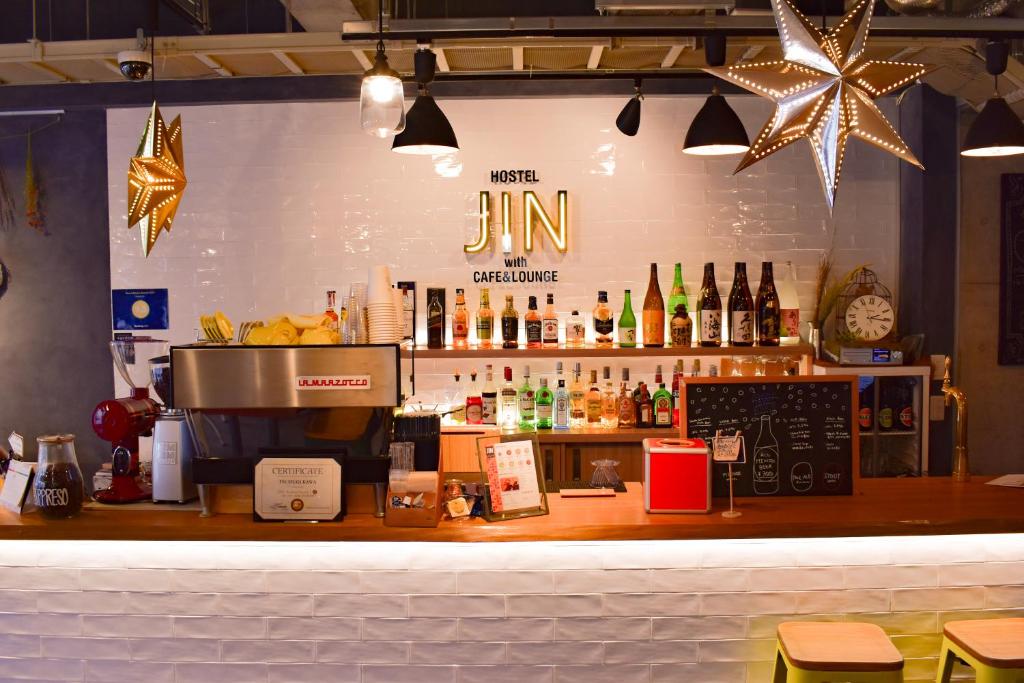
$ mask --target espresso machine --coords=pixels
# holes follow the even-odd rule
[[[150,436],[160,411],[158,404],[149,397],[148,386],[150,382],[149,359],[167,353],[168,341],[138,338],[113,340],[110,345],[115,367],[130,389],[129,398],[104,400],[95,407],[92,417],[93,428],[98,437],[112,443],[112,479],[110,488],[94,492],[94,499],[101,503],[122,504],[148,500],[151,496],[151,487],[142,481],[139,454],[139,437]]]

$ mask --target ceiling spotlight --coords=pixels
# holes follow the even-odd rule
[[[986,70],[995,77],[996,89],[993,97],[988,100],[966,134],[961,152],[962,156],[985,157],[1009,156],[1024,153],[1024,124],[1005,100],[998,93],[998,76],[1006,70],[1009,49],[1007,43],[1000,41],[989,41],[986,47]]]
[[[643,99],[643,95],[641,91],[641,79],[637,78],[634,85],[635,93],[633,97],[628,101],[619,114],[616,119],[616,127],[624,134],[628,136],[636,136],[640,124],[641,112],[641,102]]]
[[[378,1],[378,31],[379,37],[373,66],[364,73],[361,86],[360,101],[360,126],[366,133],[379,138],[384,138],[402,131],[405,126],[404,93],[400,74],[389,66],[385,51],[383,36],[383,0]]]
[[[436,55],[427,47],[420,47],[414,55],[416,77],[420,87],[419,94],[408,112],[405,129],[393,139],[392,150],[399,153],[417,155],[433,155],[457,152],[459,148],[452,126],[428,90],[429,83],[433,81],[436,68]]]
[[[718,156],[745,153],[750,147],[749,139],[742,123],[737,115],[724,98],[720,95],[716,78],[712,92],[691,123],[684,141],[683,152],[691,155]],[[714,34],[705,37],[705,55],[708,66],[720,66],[724,64],[726,55],[726,40],[724,35]]]

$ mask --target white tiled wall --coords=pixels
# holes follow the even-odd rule
[[[671,286],[671,263],[681,261],[689,293],[695,294],[704,261],[716,262],[719,289],[727,293],[735,260],[745,260],[756,285],[761,260],[792,261],[797,267],[801,307],[809,310],[816,264],[834,237],[839,271],[868,262],[893,286],[898,248],[897,160],[857,140],[849,145],[834,220],[829,218],[808,146],[800,142],[733,177],[737,157],[711,160],[690,157],[679,152],[686,129],[703,100],[695,97],[647,97],[639,135],[628,139],[613,127],[623,98],[445,100],[441,104],[457,132],[461,148],[457,161],[412,158],[390,152],[390,144],[359,132],[356,102],[261,104],[165,108],[165,119],[182,114],[188,187],[171,234],[162,235],[149,259],[142,256],[137,232],[126,229],[126,170],[148,111],[139,108],[108,111],[112,287],[170,287],[172,342],[193,339],[199,313],[221,309],[236,322],[290,311],[321,310],[327,288],[346,291],[351,282],[365,280],[369,264],[388,263],[395,277],[427,286],[466,287],[471,310],[479,302],[472,271],[501,266],[500,252],[466,257],[461,246],[477,237],[479,190],[492,190],[492,216],[498,221],[500,186],[490,185],[490,169],[535,168],[541,182],[531,187],[553,213],[555,191],[568,190],[570,199],[570,252],[563,256],[539,248],[529,260],[532,267],[558,268],[561,281],[551,288],[515,289],[517,308],[526,310],[525,294],[553,291],[559,311],[592,310],[598,289],[607,289],[618,312],[624,288],[632,288],[642,303],[650,261],[659,262],[663,293]],[[741,95],[729,99],[753,135],[772,111],[766,101]],[[437,385],[431,374],[451,371],[443,364],[422,367],[421,388]],[[895,102],[886,99],[882,108],[892,117]],[[502,291],[493,291],[492,303],[500,309]],[[517,207],[516,240],[522,238]]]
[[[1024,615],[1024,535],[805,540],[486,544],[369,543],[314,544],[42,542],[0,543],[0,680],[301,683],[305,681],[451,683],[610,681],[624,683],[768,681],[777,622],[793,619],[869,621],[881,625],[906,657],[906,680],[934,680],[942,623],[952,619]]]

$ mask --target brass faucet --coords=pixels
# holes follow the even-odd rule
[[[954,452],[953,469],[952,477],[955,482],[968,482],[970,477],[967,442],[967,399],[965,394],[960,388],[951,385],[951,359],[947,356],[945,360],[945,371],[941,390],[945,397],[945,405],[949,406],[954,399],[956,404],[956,444]]]

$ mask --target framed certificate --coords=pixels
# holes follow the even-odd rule
[[[539,457],[540,449],[536,434],[527,433],[482,437],[477,440],[480,467],[486,490],[484,498],[484,517],[489,521],[496,521],[548,514],[548,506],[542,464]]]
[[[315,457],[263,457],[256,462],[254,473],[254,520],[259,521],[337,521],[344,517],[342,490],[342,466],[335,458]]]

